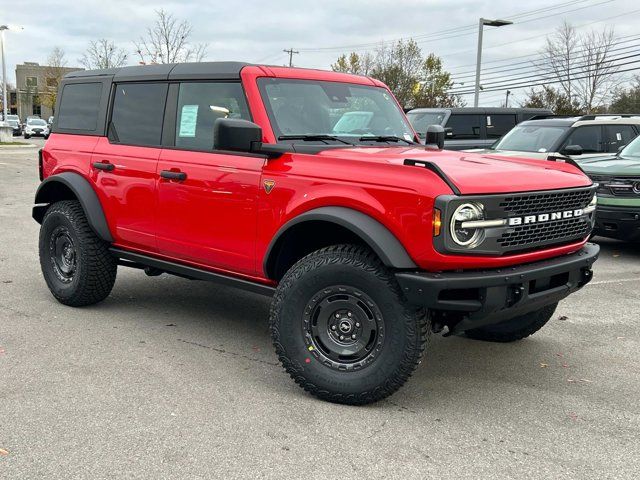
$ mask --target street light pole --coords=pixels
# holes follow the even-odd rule
[[[3,121],[7,122],[7,106],[8,102],[7,93],[7,80],[6,75],[5,52],[5,37],[4,32],[9,28],[5,25],[0,25],[0,31],[1,53],[2,70],[3,84]]]
[[[478,40],[477,52],[475,85],[474,92],[474,107],[478,107],[479,100],[480,84],[481,59],[482,53],[483,29],[484,25],[498,27],[512,24],[514,22],[503,20],[490,20],[481,18],[479,19]]]

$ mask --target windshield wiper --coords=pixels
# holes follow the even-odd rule
[[[278,137],[278,140],[292,140],[315,141],[335,141],[340,142],[344,144],[354,146],[354,144],[340,138],[336,136],[323,134],[307,134],[303,135],[282,135]]]
[[[367,141],[386,142],[396,141],[395,142],[401,141],[411,145],[415,145],[415,142],[401,137],[390,135],[369,135],[365,136],[359,137],[359,141]]]

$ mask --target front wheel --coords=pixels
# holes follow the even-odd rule
[[[535,333],[543,327],[552,317],[557,307],[558,303],[556,302],[533,312],[513,318],[497,324],[466,331],[465,335],[470,338],[478,340],[497,342],[511,342],[523,339]]]
[[[280,360],[287,372],[304,389],[319,398],[338,403],[357,405],[370,403],[383,399],[398,390],[412,374],[422,357],[430,331],[425,311],[408,305],[402,295],[395,279],[372,252],[357,246],[342,245],[321,249],[302,259],[289,270],[278,286],[271,308],[270,324],[273,341]]]
[[[84,306],[94,304],[106,298],[111,291],[115,281],[117,269],[117,259],[108,251],[108,243],[99,238],[90,227],[80,203],[76,201],[61,201],[50,206],[43,219],[40,231],[39,248],[41,269],[46,282],[53,296],[61,303],[71,306]]]

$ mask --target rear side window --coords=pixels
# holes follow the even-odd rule
[[[607,133],[608,141],[608,152],[617,152],[619,148],[624,146],[631,142],[637,135],[635,129],[630,125],[606,125],[605,129]]]
[[[216,119],[221,118],[250,119],[249,111],[242,88],[241,83],[211,83],[195,82],[193,83],[182,83],[179,90],[176,128],[175,145],[182,148],[201,150],[213,150],[213,126]]]
[[[486,116],[486,124],[487,138],[500,138],[509,131],[516,125],[516,116],[512,114],[495,114]]]
[[[130,84],[117,84],[109,130],[109,140],[119,143],[134,145],[159,146],[161,142],[163,119],[168,85],[164,83],[130,83]]]
[[[473,139],[480,138],[481,124],[484,118],[484,115],[476,115],[464,114],[460,115],[452,114],[448,120],[446,127],[452,129],[452,134],[447,138],[464,139]]]
[[[63,89],[58,114],[57,126],[61,129],[74,130],[95,131],[97,126],[102,90],[102,83],[79,83],[65,85]]]

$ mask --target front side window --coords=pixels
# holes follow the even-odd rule
[[[502,150],[528,152],[537,152],[542,153],[551,152],[556,144],[566,132],[569,127],[555,126],[526,125],[519,125],[515,127],[493,146],[492,149],[497,150]]]
[[[637,134],[633,126],[629,125],[607,125],[605,128],[607,132],[608,140],[608,147],[607,151],[613,153],[617,152],[619,148],[628,144],[635,138]]]
[[[599,125],[592,125],[590,126],[580,126],[575,128],[564,143],[563,148],[571,145],[572,147],[574,145],[582,147],[583,153],[602,153],[605,151],[604,147],[604,143],[602,139],[602,127]]]
[[[388,91],[379,87],[326,81],[260,78],[258,84],[275,133],[278,140],[295,141],[294,137],[305,137],[322,136],[338,138],[345,142],[367,144],[367,137],[398,137],[399,141],[412,142],[414,134],[402,111]]]
[[[167,89],[167,83],[126,83],[116,85],[116,89],[111,120],[109,128],[109,138],[117,143],[136,145],[155,146],[161,144],[162,129]]]
[[[459,115],[457,114],[452,114],[447,122],[446,127],[451,129],[451,135],[447,138],[460,139],[476,139],[480,138],[481,126],[484,116],[480,115],[464,114]]]
[[[499,138],[511,130],[516,124],[516,116],[513,114],[495,114],[486,116],[486,124],[487,138]]]
[[[233,118],[250,120],[249,111],[241,84],[237,83],[212,83],[194,82],[192,83],[182,83],[179,90],[175,139],[175,146],[191,149],[208,150],[213,148],[213,128],[216,118]]]

